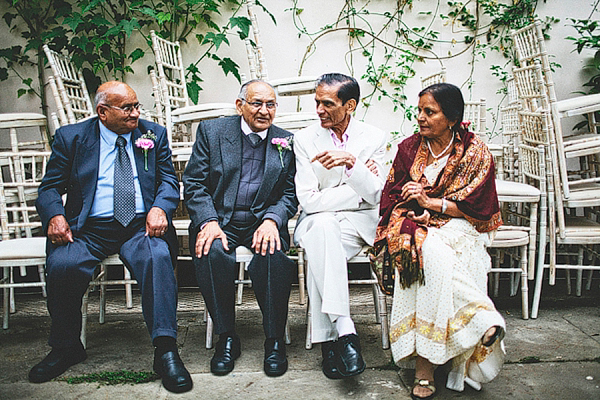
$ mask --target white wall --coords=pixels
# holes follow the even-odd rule
[[[566,18],[588,18],[592,8],[593,0],[548,0],[539,2],[537,13],[543,20],[546,16],[553,16],[561,19],[550,32],[551,39],[547,43],[548,52],[556,57],[552,59],[563,66],[554,73],[558,99],[562,99],[574,96],[574,92],[582,89],[582,84],[588,80],[581,70],[591,52],[587,51],[580,55],[573,51],[575,45],[565,37],[578,35]],[[260,28],[270,79],[276,79],[296,75],[308,43],[306,35],[299,38],[293,25],[291,12],[286,10],[292,6],[291,0],[260,0],[277,18],[277,27],[259,8],[255,8]],[[446,67],[448,81],[462,87],[465,98],[486,98],[488,106],[495,114],[502,96],[495,93],[500,87],[498,80],[490,74],[489,66],[495,64],[504,65],[506,61],[498,54],[488,50],[486,59],[478,58],[474,73],[475,84],[470,92],[465,84],[470,72],[470,52],[442,61]],[[316,75],[334,71],[353,74],[360,81],[363,94],[371,90],[369,84],[359,79],[364,71],[364,58],[356,52],[353,56],[354,72],[348,69],[348,38],[345,31],[330,34],[318,41],[314,52],[304,65],[303,75]],[[232,75],[225,77],[215,62],[205,60],[200,66],[202,73],[204,90],[200,94],[200,102],[233,102],[240,85]],[[370,110],[359,109],[356,116],[387,131],[399,131],[409,135],[413,130],[412,122],[403,121],[401,111],[394,113],[392,104],[387,100],[374,103]],[[344,0],[299,0],[299,6],[303,8],[302,19],[310,30],[314,31],[326,24],[333,22],[344,4]],[[0,83],[0,112],[40,112],[39,101],[33,96],[27,95],[17,100],[16,91],[21,85],[18,79],[11,75],[10,80]],[[127,76],[127,82],[137,91],[139,99],[147,108],[153,104],[150,80],[145,67],[154,63],[150,49],[146,48],[147,56],[134,64],[135,74]],[[418,75],[409,81],[405,89],[409,104],[416,104],[420,85],[420,78],[440,70],[440,61],[428,60],[415,66]],[[439,1],[431,0],[422,0],[413,3],[413,9],[405,15],[405,22],[409,27],[426,25],[431,17],[418,13],[429,10]],[[440,39],[447,40],[456,39],[459,43],[455,45],[437,45],[434,50],[439,56],[445,56],[450,51],[456,53],[465,46],[461,44],[463,33],[453,32],[450,27],[437,24],[434,29],[441,31]],[[230,37],[231,46],[218,52],[221,57],[230,57],[240,65],[242,73],[249,74],[244,44],[234,37]],[[198,45],[183,45],[184,64],[189,64],[201,53]],[[19,32],[9,32],[3,21],[0,25],[0,37],[10,38],[10,44],[22,44]],[[393,7],[395,1],[389,0],[369,1],[369,10],[384,10]],[[288,99],[280,99],[280,111],[290,111],[295,107],[295,101]],[[313,110],[313,100],[309,97],[301,101],[304,112]],[[440,1],[442,13],[447,13],[446,2]],[[488,130],[493,127],[492,115],[488,115]],[[53,99],[48,95],[48,104],[54,109]],[[0,148],[5,140],[3,133],[0,137]],[[378,22],[373,18],[375,31]],[[223,22],[229,16],[224,13]],[[136,41],[143,44],[138,35]],[[30,76],[36,76],[33,69]],[[493,141],[500,141],[498,136]]]

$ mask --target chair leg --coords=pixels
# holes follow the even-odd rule
[[[126,305],[127,309],[132,309],[133,307],[132,292],[132,284],[130,283],[126,283],[125,285]],[[123,268],[124,270],[124,280],[126,281],[131,280],[131,274],[129,270],[124,266]]]
[[[299,296],[299,301],[300,305],[306,305],[306,297],[305,274],[305,267],[304,252],[302,248],[298,248],[298,274]]]
[[[291,335],[289,325],[289,318],[286,322],[284,334],[284,339],[286,344],[289,345],[291,344]]]
[[[206,309],[206,319],[207,317],[206,323],[207,321],[206,328],[206,343],[205,345],[206,349],[211,349],[213,346],[213,322],[212,318]]]
[[[576,278],[576,296],[581,298],[582,290],[583,270],[578,268]],[[583,265],[584,257],[584,251],[583,246],[580,246],[578,250],[578,265]]]
[[[388,318],[387,313],[387,300],[386,296],[380,289],[376,284],[377,290],[377,294],[379,307],[381,329],[382,341],[382,347],[385,351],[390,348],[389,330]]]
[[[587,291],[591,290],[591,288],[593,273],[594,271],[589,269],[587,278],[586,289]]]
[[[376,318],[376,322],[379,324],[383,323],[382,322],[381,316],[382,312],[380,305],[379,296],[378,297],[379,291],[378,283],[377,285],[376,283],[372,285],[373,297],[374,306]]]
[[[311,315],[310,308],[310,299],[308,299],[307,304],[306,323],[307,327],[306,336],[305,349],[309,350],[313,348],[311,334],[312,328]]]
[[[238,279],[237,290],[237,305],[241,305],[242,304],[244,283],[243,283],[245,276],[245,262],[240,262],[239,265]]]
[[[42,293],[42,295],[45,299],[47,296],[47,294],[45,282],[45,272],[44,265],[38,265],[38,272],[40,279],[40,281],[44,283],[44,286],[41,287]]]
[[[105,323],[106,301],[106,285],[104,284],[107,280],[107,273],[105,265],[101,265],[100,280],[100,293],[99,316],[99,323],[101,324]]]
[[[11,287],[9,290],[10,295],[9,304],[10,305],[9,310],[10,313],[15,313],[16,311],[15,301],[14,292],[14,288]],[[14,283],[14,268],[9,268],[9,274],[10,276],[9,283]]]
[[[89,294],[91,287],[90,285],[84,294],[82,301],[82,309],[81,307],[82,315],[82,325],[80,337],[81,342],[84,348],[87,348],[87,334],[86,336],[87,330],[88,309],[89,299]]]
[[[541,295],[544,273],[545,265],[542,259],[538,264],[536,275],[535,285],[533,299],[532,301],[531,318],[535,320],[538,316],[539,306]],[[552,254],[551,258],[550,262],[552,262]]]
[[[9,309],[10,309],[9,305],[10,289],[8,288],[3,288],[3,329],[8,329],[9,313]],[[12,268],[6,267],[2,269],[3,271],[3,281],[10,282],[9,279],[10,274],[9,270]]]
[[[529,319],[528,296],[528,262],[527,260],[528,246],[522,246],[521,251],[521,270],[522,268],[521,277],[521,284],[522,306],[522,315],[523,319]]]
[[[493,297],[498,297],[499,287],[500,274],[496,272],[497,273],[493,273]],[[496,252],[496,256],[494,262],[496,268],[499,268],[501,263],[500,262],[500,258],[501,258],[503,254],[501,250],[497,250]]]

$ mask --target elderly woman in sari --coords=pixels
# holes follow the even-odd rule
[[[392,354],[397,363],[415,360],[416,372],[411,398],[424,399],[434,397],[436,388],[433,380],[435,367],[452,360],[452,369],[448,377],[447,388],[462,391],[466,382],[480,390],[480,382],[492,380],[502,367],[504,352],[501,341],[504,335],[505,322],[487,295],[487,273],[492,266],[486,250],[496,229],[502,224],[495,185],[493,159],[485,144],[462,124],[464,102],[460,89],[453,85],[443,83],[430,86],[419,93],[418,116],[419,132],[401,142],[382,195],[380,210],[381,217],[376,236],[375,249],[379,255],[385,254],[395,278],[391,328]]]

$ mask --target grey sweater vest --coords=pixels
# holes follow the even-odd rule
[[[263,179],[264,173],[266,150],[266,144],[267,140],[261,140],[256,146],[252,145],[246,134],[241,133],[243,137],[242,144],[242,164],[240,180],[234,210],[232,217],[232,223],[239,227],[249,226],[255,222],[255,218],[249,210],[255,198]]]

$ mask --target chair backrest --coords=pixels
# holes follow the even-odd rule
[[[189,102],[184,69],[181,50],[179,42],[171,42],[160,37],[153,31],[151,31],[151,37],[156,63],[158,80],[162,94],[162,98],[167,106],[165,111],[168,114],[171,110],[184,107],[189,106]]]
[[[256,0],[249,0],[247,3],[247,10],[248,16],[251,22],[251,27],[253,42],[250,38],[249,34],[245,41],[245,42],[250,71],[250,79],[257,79],[268,80],[268,72],[261,39],[260,36],[260,32],[256,16],[253,10],[253,5]]]
[[[518,148],[520,132],[519,112],[520,107],[517,103],[500,108],[502,128],[502,142],[504,149],[504,174],[512,181],[518,181],[519,179],[518,167],[517,163],[518,157],[514,157],[518,154]]]
[[[442,67],[441,71],[426,77],[422,78],[421,79],[421,86],[423,89],[434,84],[447,82],[446,81],[446,71],[445,67]]]
[[[71,124],[94,115],[95,111],[84,80],[81,71],[76,69],[68,57],[50,49],[46,44],[43,48],[51,68],[53,75],[49,77],[49,81],[58,110],[58,119],[61,125]]]
[[[515,84],[520,102],[524,110],[533,112],[537,112],[542,110],[550,113],[550,102],[545,87],[541,65],[538,61],[530,65],[519,68],[513,68],[513,75]]]
[[[542,67],[548,98],[551,104],[557,100],[552,76],[552,72],[547,51],[545,45],[543,32],[541,28],[542,24],[540,20],[536,19],[533,23],[520,29],[510,33],[514,44],[518,60],[521,67],[533,64],[535,61],[539,61]]]
[[[469,130],[481,136],[486,136],[486,100],[483,98],[478,101],[465,101],[463,121],[470,121],[471,123]]]
[[[165,116],[166,105],[161,88],[154,69],[150,70],[150,76],[152,84],[152,90],[155,102],[155,111],[157,119],[155,122],[159,124],[164,126],[165,124],[166,114]]]
[[[46,165],[51,152],[11,152],[9,153],[0,153],[0,233],[3,240],[20,237],[32,237],[35,229],[42,226],[35,208],[35,201],[37,197],[37,190],[46,171]]]
[[[43,114],[33,113],[4,113],[0,115],[0,130],[8,129],[9,133],[12,153],[24,150],[50,150],[47,126],[47,119]],[[38,130],[41,136],[40,140],[27,140],[19,133],[25,133],[32,128]]]
[[[519,103],[518,90],[517,92],[516,84],[514,78],[515,77],[511,75],[507,80],[506,82],[507,88],[507,99],[508,105],[514,105]]]

